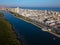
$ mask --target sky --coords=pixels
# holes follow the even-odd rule
[[[60,0],[0,0],[0,6],[14,6],[27,7],[60,7]]]

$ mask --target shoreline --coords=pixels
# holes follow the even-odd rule
[[[23,45],[23,43],[21,39],[20,39],[18,34],[16,32],[14,28],[13,27],[14,31],[13,29],[14,33],[15,31],[16,37],[19,43],[21,43],[21,45]]]
[[[37,25],[37,24],[30,21],[28,21],[15,15],[14,12],[11,13],[10,11],[11,14],[15,17],[19,19],[24,20],[25,22],[33,24],[34,25],[41,29],[42,31],[47,32],[54,35],[55,36],[59,38],[60,38],[60,35],[57,34],[47,30],[47,29],[45,30],[45,28],[42,28],[42,26],[41,25]],[[18,13],[17,15],[19,15]],[[13,13],[13,14],[12,13]],[[30,20],[31,20],[31,19]]]
[[[7,21],[7,22],[11,25],[12,31],[14,34],[19,44],[20,45],[21,45],[20,40],[19,42],[18,36],[16,32],[11,23]]]
[[[22,42],[21,38],[20,40],[18,34],[17,35],[16,31],[10,22],[9,22],[5,19],[11,26],[13,32],[16,37],[17,41],[18,41],[19,45],[23,45]]]
[[[26,22],[34,25],[35,26],[36,26],[42,30],[42,31],[47,32],[54,35],[55,36],[60,38],[60,35],[58,35],[52,32],[45,30],[41,29],[43,28],[31,22],[25,20],[21,18],[17,17],[18,18],[25,21]]]
[[[8,43],[7,41],[6,43],[4,42],[3,41],[4,45],[6,44],[11,45],[9,44],[14,45],[21,45],[21,44],[17,37],[16,31],[13,29],[12,24],[5,19],[3,15],[3,19],[1,16],[0,20],[1,18],[0,22],[1,26],[0,27],[0,32],[2,33],[0,33],[2,36],[6,36],[1,38],[0,38],[2,41],[7,39]],[[1,42],[0,42],[1,44],[3,43]],[[7,36],[7,34],[8,34],[8,35]]]

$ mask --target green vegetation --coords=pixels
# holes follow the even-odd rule
[[[3,13],[0,13],[0,17],[3,17]]]
[[[4,18],[0,18],[0,45],[21,45],[21,44],[17,39],[17,37],[14,30],[13,29],[10,23],[5,20]],[[0,13],[0,17],[3,17],[3,15],[4,14]]]
[[[34,20],[32,20],[27,17],[23,17],[25,16],[20,15],[17,13],[15,13],[10,11],[8,11],[16,17],[23,19],[27,21],[32,22]]]

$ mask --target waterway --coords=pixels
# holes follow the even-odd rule
[[[10,22],[18,35],[19,35],[19,39],[22,41],[23,45],[60,45],[60,38],[58,38],[51,34],[47,32],[42,31],[41,29],[32,24],[28,23],[21,19],[19,19],[13,16],[13,15],[6,11],[0,11],[1,12],[5,13],[4,14],[5,19]]]

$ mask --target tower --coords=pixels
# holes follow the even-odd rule
[[[17,7],[16,10],[17,13],[19,13],[19,7]]]

